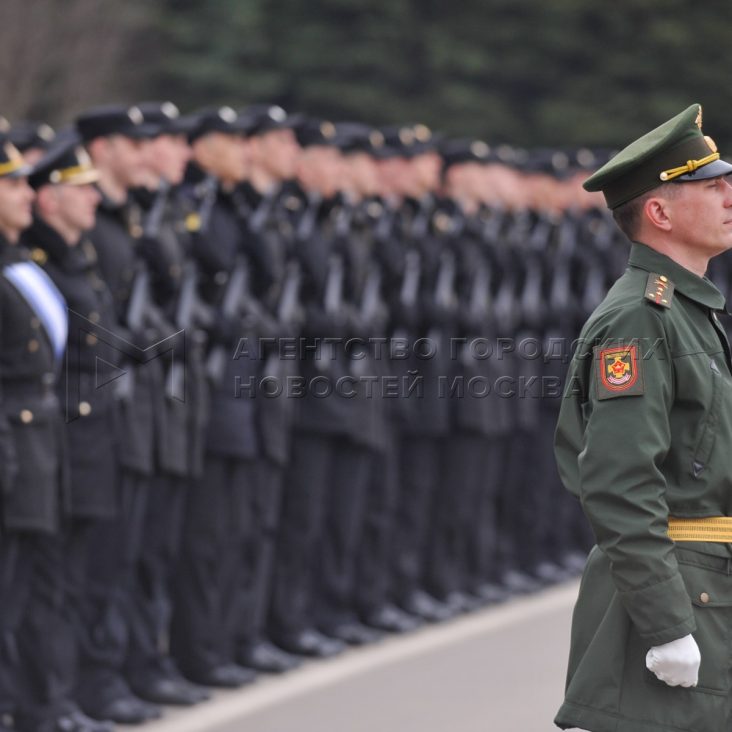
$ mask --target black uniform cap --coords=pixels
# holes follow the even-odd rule
[[[303,147],[319,146],[337,147],[337,130],[336,125],[329,121],[320,120],[309,118],[303,118],[300,122],[294,129],[299,144]]]
[[[90,157],[82,145],[82,141],[77,135],[65,134],[58,139],[35,165],[29,175],[29,183],[35,189],[48,185],[66,184],[71,185],[85,185],[96,182],[99,178],[98,171],[93,167]]]
[[[251,129],[251,120],[244,116],[239,114],[229,106],[222,106],[218,107],[208,107],[198,111],[193,116],[193,121],[188,136],[189,141],[193,142],[197,139],[212,132],[218,132],[235,135],[248,135]]]
[[[76,128],[83,142],[87,143],[96,138],[114,135],[120,135],[133,139],[148,139],[155,136],[157,131],[154,125],[145,124],[142,112],[136,107],[128,107],[120,105],[104,105],[87,110],[76,118]]]
[[[438,150],[443,160],[443,170],[455,165],[466,163],[477,163],[482,164],[491,162],[497,159],[497,155],[488,144],[481,140],[461,138],[459,139],[452,139],[443,141],[439,146]]]
[[[159,102],[149,101],[136,105],[142,114],[144,124],[155,130],[154,136],[167,134],[171,135],[188,134],[196,123],[196,118],[192,116],[181,116],[178,107],[170,101]]]
[[[18,149],[22,153],[32,148],[37,148],[45,150],[53,143],[56,134],[52,127],[45,123],[34,121],[23,120],[14,123],[11,127],[8,136],[10,140]]]
[[[31,169],[31,166],[27,165],[21,153],[10,140],[8,135],[10,126],[6,119],[0,116],[0,178],[18,178],[27,176]]]
[[[385,144],[383,136],[381,132],[366,124],[355,122],[340,122],[335,125],[336,129],[336,134],[334,144],[344,153],[349,153],[362,152],[372,154],[380,150]]]
[[[548,148],[538,148],[528,151],[527,159],[522,167],[523,172],[530,173],[539,173],[552,176],[558,179],[565,179],[571,175],[572,171],[572,159],[569,153],[563,150]]]
[[[281,107],[277,105],[263,104],[255,104],[247,107],[240,112],[240,116],[248,122],[249,128],[248,135],[260,135],[274,130],[287,129],[295,129],[303,122],[304,118],[298,114],[289,114]]]

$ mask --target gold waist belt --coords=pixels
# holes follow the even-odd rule
[[[668,523],[668,536],[675,541],[686,541],[732,543],[732,517],[719,516],[715,517],[695,518],[678,518],[670,517]]]

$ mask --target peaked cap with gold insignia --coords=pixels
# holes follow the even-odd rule
[[[732,174],[732,165],[722,160],[713,139],[702,133],[702,109],[700,104],[693,104],[684,111],[627,146],[585,181],[584,188],[591,192],[603,191],[609,209],[613,209],[667,182],[680,182],[702,180]]]
[[[0,178],[17,178],[27,176],[31,170],[31,166],[28,165],[20,152],[7,137],[7,134],[0,133]]]
[[[98,171],[93,167],[90,157],[81,145],[81,139],[76,134],[69,134],[58,140],[34,166],[29,176],[29,183],[34,189],[38,189],[45,185],[53,185],[64,184],[77,186],[90,184],[98,181],[99,177]]]

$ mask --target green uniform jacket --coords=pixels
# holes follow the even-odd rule
[[[729,732],[732,728],[732,545],[695,542],[676,543],[667,537],[667,517],[732,516],[732,367],[729,344],[714,311],[723,310],[724,298],[713,285],[643,244],[633,244],[628,268],[584,326],[570,370],[556,433],[555,452],[563,484],[578,497],[598,539],[584,572],[573,620],[566,698],[554,722],[563,729],[577,727],[594,732]],[[698,687],[668,687],[644,667],[648,649],[681,637],[692,632],[702,652]]]

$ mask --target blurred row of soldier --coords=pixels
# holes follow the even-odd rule
[[[580,185],[600,161],[591,151],[523,151],[473,140],[443,140],[422,125],[383,129],[290,116],[279,107],[211,108],[183,118],[170,102],[92,108],[55,136],[45,125],[19,123],[3,130],[0,145],[0,708],[2,732],[96,731],[157,718],[163,705],[193,705],[209,697],[209,687],[239,687],[261,674],[288,671],[308,657],[325,657],[560,581],[576,573],[591,542],[580,514],[560,489],[552,457],[552,433],[572,339],[625,260],[612,223]]]

